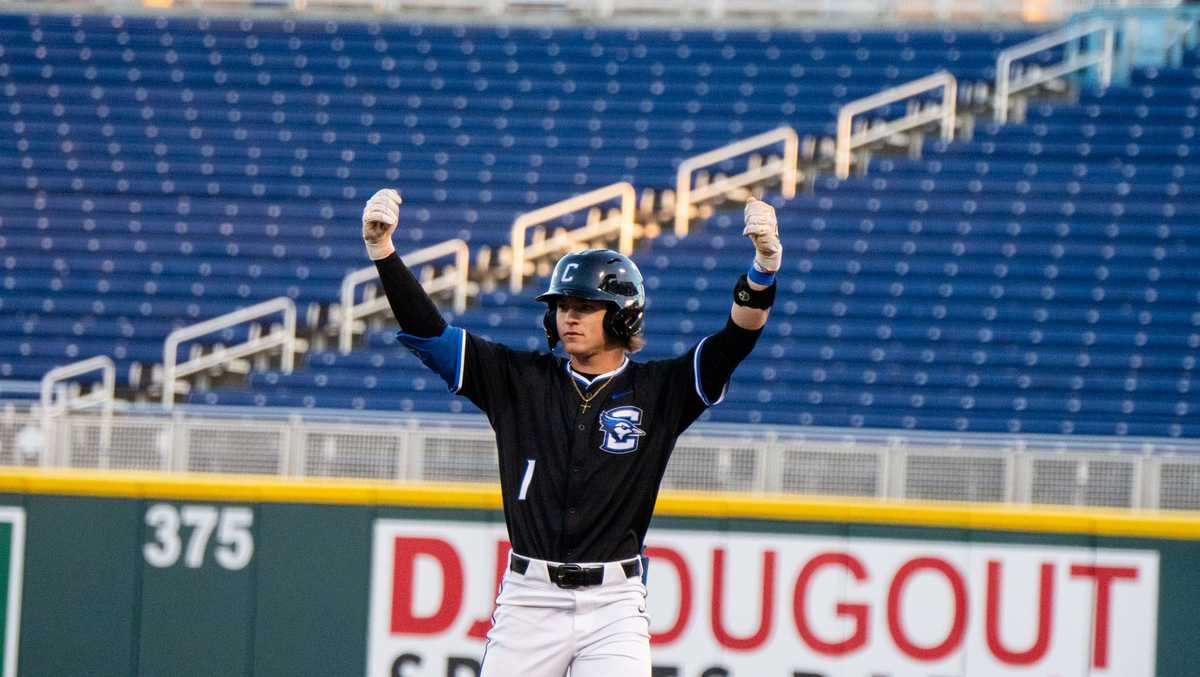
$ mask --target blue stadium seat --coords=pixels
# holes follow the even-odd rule
[[[113,354],[123,365],[157,362],[169,330],[281,294],[309,304],[334,301],[342,275],[365,262],[356,226],[364,199],[380,186],[399,186],[405,195],[401,248],[462,236],[474,247],[501,245],[520,212],[615,181],[669,188],[682,158],[785,123],[806,134],[830,134],[837,108],[852,99],[945,67],[965,82],[991,79],[997,51],[1033,36],[1025,31],[890,30],[882,31],[673,30],[500,27],[168,16],[0,15],[0,317],[0,378],[34,379],[57,363],[96,354]],[[778,305],[755,353],[739,368],[727,402],[705,414],[705,420],[765,424],[1116,435],[1196,435],[1197,395],[1190,385],[1200,341],[1195,191],[1200,185],[1194,133],[1200,113],[1200,73],[1191,54],[1185,68],[1135,72],[1131,84],[1067,103],[1032,104],[1024,125],[979,124],[973,141],[928,144],[923,160],[876,158],[865,177],[817,179],[814,192],[781,206],[786,256]],[[193,392],[192,403],[419,411],[473,411],[380,330],[350,355],[314,351],[296,374],[252,373],[247,388]],[[678,355],[725,321],[732,279],[745,267],[738,212],[721,210],[689,238],[662,237],[637,253],[650,291],[646,359]],[[539,304],[496,291],[454,322],[522,350],[542,347]]]

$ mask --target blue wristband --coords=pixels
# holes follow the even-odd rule
[[[753,265],[752,264],[747,273],[748,280],[757,284],[769,286],[775,282],[775,272],[763,272]]]

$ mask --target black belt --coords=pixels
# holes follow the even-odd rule
[[[604,571],[604,565],[583,566],[578,564],[556,564],[546,564],[550,580],[560,588],[571,589],[600,585],[603,581]],[[626,578],[641,577],[642,569],[640,558],[634,558],[620,562],[621,566]],[[518,575],[525,575],[531,560],[515,553],[511,553],[509,569]]]

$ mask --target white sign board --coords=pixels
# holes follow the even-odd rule
[[[736,533],[654,529],[648,544],[652,653],[657,677],[1155,677],[1156,630],[1158,599],[1158,553],[1151,551],[959,542]],[[374,529],[367,677],[466,677],[477,674],[499,580],[507,561],[508,543],[502,525],[379,519]]]

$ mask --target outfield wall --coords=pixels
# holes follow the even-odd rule
[[[496,490],[470,487],[293,482],[271,479],[11,472],[0,474],[0,589],[5,589],[3,675],[340,676],[475,676],[508,546]],[[663,496],[649,537],[649,606],[656,676],[921,677],[1192,677],[1200,657],[1192,611],[1200,606],[1200,514],[1024,510],[1012,507],[790,500],[671,494]]]

